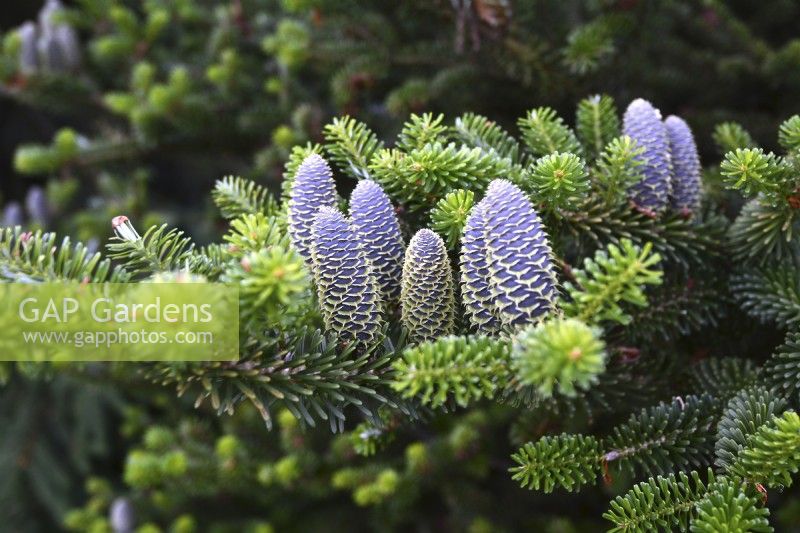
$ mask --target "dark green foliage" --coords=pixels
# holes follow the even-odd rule
[[[721,400],[729,398],[747,386],[755,381],[757,372],[754,363],[748,359],[728,357],[724,358],[713,358],[705,359],[687,368],[684,374],[688,382],[688,389],[695,394],[706,393]]]
[[[800,321],[800,279],[795,268],[789,265],[777,266],[757,269],[734,276],[731,281],[731,291],[743,310],[763,323],[775,323],[783,327],[791,327]]]
[[[563,51],[563,60],[572,73],[583,74],[597,70],[602,63],[614,52],[613,39],[613,33],[609,26],[603,18],[599,18],[591,22],[578,27],[571,31],[567,38],[567,44]]]
[[[564,223],[568,232],[581,243],[594,249],[610,243],[619,244],[622,239],[629,239],[635,246],[643,246],[648,243],[652,243],[653,249],[668,263],[685,267],[712,259],[719,253],[720,244],[718,239],[722,229],[718,223],[712,220],[698,224],[692,224],[680,215],[669,215],[657,222],[644,214],[626,207],[609,208],[599,203],[591,202],[584,205],[579,212],[565,214]]]
[[[158,365],[151,373],[151,379],[165,385],[173,384],[182,394],[191,391],[196,395],[196,405],[207,401],[219,413],[232,413],[237,405],[246,400],[254,405],[268,426],[273,425],[270,410],[275,405],[284,406],[305,424],[315,426],[317,420],[326,421],[332,429],[341,431],[345,419],[344,406],[353,405],[370,414],[369,400],[396,405],[377,390],[386,383],[388,367],[391,361],[389,347],[379,346],[374,354],[369,352],[358,353],[352,348],[340,349],[336,338],[326,336],[318,331],[303,331],[292,344],[284,344],[274,339],[252,339],[244,348],[239,360],[231,363],[176,364]]]
[[[726,305],[729,297],[719,280],[710,280],[704,277],[699,279],[695,278],[670,280],[648,292],[648,306],[631,310],[632,321],[627,333],[633,342],[645,341],[655,338],[659,338],[665,341],[674,340],[701,330],[706,327],[714,327],[721,323],[727,310]],[[704,360],[711,365],[724,362],[728,359],[714,359]]]
[[[798,257],[798,245],[796,241],[798,219],[797,210],[781,208],[777,209],[770,207],[767,202],[759,198],[754,198],[745,204],[739,215],[728,230],[729,246],[737,260],[759,265],[763,265],[771,261],[780,262]]]
[[[786,402],[764,387],[754,387],[745,389],[735,395],[728,403],[718,423],[715,450],[716,457],[715,464],[722,473],[730,470],[736,461],[739,454],[748,444],[750,437],[776,415],[782,412],[786,406]]]
[[[780,395],[796,406],[799,399],[798,394],[800,390],[800,332],[790,332],[784,342],[765,363],[760,372],[760,378],[767,386],[775,388]]]
[[[707,464],[713,450],[714,432],[714,423],[719,408],[716,400],[707,395],[678,398],[668,403],[663,403],[635,414],[625,423],[615,428],[603,445],[608,450],[604,456],[605,460],[617,467],[651,475],[664,474],[676,468],[696,468]]]
[[[611,508],[603,516],[615,525],[609,531],[618,532],[664,530],[688,530],[690,519],[698,502],[703,501],[709,486],[713,481],[713,474],[709,472],[709,481],[705,484],[695,470],[688,475],[682,472],[664,477],[659,476],[637,484],[623,496],[617,496],[611,503]]]

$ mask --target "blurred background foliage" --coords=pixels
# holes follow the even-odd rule
[[[653,1],[619,0],[558,1],[466,0],[409,1],[299,0],[165,1],[77,0],[45,24],[71,23],[78,35],[64,50],[44,42],[41,20],[28,32],[13,32],[27,21],[36,21],[41,5],[37,1],[13,2],[0,16],[6,34],[0,80],[3,125],[0,152],[3,199],[20,207],[9,214],[63,230],[84,240],[108,235],[107,216],[122,210],[140,218],[154,210],[192,231],[202,241],[215,233],[206,209],[205,191],[223,174],[239,174],[276,187],[291,146],[321,139],[321,127],[331,116],[346,113],[368,122],[383,138],[396,133],[408,112],[437,111],[452,116],[470,109],[512,128],[516,118],[535,105],[547,105],[569,117],[574,102],[591,93],[607,93],[622,103],[641,96],[686,118],[695,130],[703,156],[712,156],[711,133],[715,124],[729,119],[746,123],[758,142],[771,149],[775,125],[800,107],[794,95],[800,86],[800,43],[793,34],[800,6],[794,1]],[[32,58],[19,63],[28,46],[34,48]]]
[[[140,221],[141,228],[164,220],[188,230],[201,243],[219,235],[219,224],[207,197],[214,181],[227,174],[246,176],[277,191],[292,146],[322,140],[322,127],[333,115],[348,114],[367,122],[383,139],[395,136],[409,112],[480,113],[515,131],[515,119],[534,106],[549,106],[569,118],[577,101],[590,94],[605,93],[624,103],[640,96],[685,118],[694,130],[704,163],[717,162],[711,133],[718,122],[739,121],[767,149],[775,147],[774,131],[784,118],[800,111],[800,37],[797,32],[800,4],[792,0],[405,0],[74,0],[63,5],[30,0],[4,3],[0,13],[0,198],[3,224],[52,229],[97,246],[110,235],[109,218],[122,212]],[[73,373],[28,366],[8,371],[0,405],[0,529],[48,532],[65,524],[75,530],[114,531],[206,530],[219,525],[220,531],[321,530],[353,519],[354,508],[371,506],[351,529],[407,528],[488,531],[526,527],[546,531],[596,530],[600,524],[563,519],[563,515],[598,516],[619,478],[592,498],[533,496],[518,489],[492,457],[507,456],[514,446],[546,431],[534,420],[510,426],[504,407],[492,407],[396,432],[395,441],[383,444],[381,428],[366,427],[332,438],[322,430],[300,432],[290,415],[279,417],[277,430],[267,436],[258,415],[245,409],[232,419],[221,419],[149,384],[132,369],[96,367]],[[783,506],[777,524],[798,524],[798,504]],[[220,522],[200,523],[193,517],[211,502]],[[377,445],[386,446],[385,461],[364,460]],[[541,499],[554,516],[529,514]],[[566,420],[562,429],[579,430],[586,421]],[[492,504],[497,493],[505,497],[502,514]],[[386,419],[388,428],[403,422]]]

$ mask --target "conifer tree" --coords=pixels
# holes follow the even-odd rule
[[[795,478],[800,462],[798,406],[800,295],[798,242],[800,118],[794,115],[780,124],[773,143],[761,122],[720,124],[710,137],[709,117],[725,117],[740,104],[723,89],[737,81],[762,88],[771,116],[795,112],[797,43],[760,40],[757,20],[742,25],[735,8],[715,1],[698,6],[554,2],[546,9],[502,0],[436,3],[285,1],[78,2],[65,5],[49,0],[38,18],[5,35],[0,52],[0,84],[7,97],[59,113],[72,125],[16,152],[17,172],[59,178],[19,193],[6,207],[0,239],[0,279],[6,282],[227,282],[240,286],[240,360],[233,362],[62,365],[0,363],[5,401],[0,412],[8,437],[0,445],[0,499],[22,503],[0,508],[0,522],[24,530],[20,517],[77,531],[324,530],[357,517],[365,529],[600,530],[772,531],[797,523]],[[185,192],[192,209],[158,214],[147,200],[146,181],[156,198],[169,186]],[[638,86],[649,100],[583,94],[593,74],[611,91]],[[633,37],[669,23],[681,26],[667,46]],[[720,164],[697,153],[711,138],[719,145]],[[209,191],[219,213],[207,216],[195,208]],[[73,479],[87,477],[83,507],[80,503]],[[114,231],[114,237],[100,248],[96,236]],[[266,180],[281,176],[280,195]],[[781,2],[785,19],[797,8]]]

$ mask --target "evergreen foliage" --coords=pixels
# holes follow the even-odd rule
[[[502,388],[509,374],[508,361],[508,344],[485,336],[473,337],[457,337],[448,336],[407,349],[394,365],[398,377],[393,387],[407,397],[419,397],[422,403],[434,407],[445,405],[451,394],[457,404],[463,406],[482,397],[493,398],[498,388]]]
[[[766,503],[758,493],[790,487],[800,464],[800,420],[790,408],[797,406],[797,234],[784,225],[793,219],[795,119],[781,127],[782,156],[769,156],[755,147],[734,149],[703,179],[727,190],[708,188],[700,207],[692,131],[638,99],[630,106],[621,137],[614,101],[602,96],[581,102],[575,132],[549,108],[534,109],[521,119],[521,141],[479,114],[462,115],[451,124],[438,114],[414,114],[390,144],[354,118],[337,119],[324,129],[325,146],[306,144],[288,152],[281,198],[259,185],[240,178],[222,178],[211,193],[227,226],[221,242],[199,247],[183,230],[158,222],[140,234],[127,216],[113,219],[114,235],[103,254],[46,233],[7,228],[0,236],[0,274],[4,280],[82,282],[221,281],[240,286],[240,359],[234,362],[148,363],[137,374],[120,363],[69,370],[155,391],[131,440],[120,488],[93,487],[87,507],[70,514],[70,528],[85,530],[103,508],[124,523],[128,497],[137,513],[172,527],[179,509],[203,517],[202,503],[226,495],[259,513],[265,508],[284,526],[294,518],[305,524],[306,506],[353,505],[402,529],[440,490],[460,506],[488,490],[509,498],[511,519],[481,510],[503,525],[521,515],[515,510],[552,504],[508,485],[509,477],[531,490],[580,492],[580,499],[612,498],[606,517],[614,531],[668,529],[768,531]],[[150,415],[168,405],[185,424],[145,432]],[[765,244],[776,236],[773,225],[745,224],[756,205],[757,216],[781,222],[780,249]],[[717,130],[721,144],[751,143],[731,126]],[[15,385],[30,371],[25,365],[1,366]],[[336,189],[350,198],[347,218]],[[310,429],[327,424],[336,436]],[[291,62],[295,52],[286,50],[280,60]],[[508,434],[517,452],[508,455]],[[172,388],[188,401],[172,399]],[[274,430],[265,436],[260,421]]]
[[[431,211],[431,228],[436,231],[444,238],[449,249],[456,248],[468,223],[468,217],[474,204],[474,192],[466,190],[458,189],[453,191],[437,202],[436,206]]]
[[[561,395],[574,396],[577,388],[586,389],[598,380],[605,368],[605,348],[596,331],[576,319],[556,319],[526,329],[517,336],[512,353],[512,364],[522,384],[535,386],[539,394],[545,397],[551,396],[555,387]]]
[[[575,155],[582,155],[582,150],[575,134],[551,108],[541,107],[529,111],[525,117],[519,119],[518,124],[523,136],[524,141],[529,151],[536,157],[540,157],[556,152],[571,153]]]
[[[608,144],[620,135],[620,123],[614,99],[607,95],[594,95],[580,101],[577,108],[576,117],[576,131],[582,144],[586,147],[587,157],[591,160],[598,158]]]
[[[695,507],[697,515],[692,521],[690,530],[694,533],[708,533],[726,531],[745,531],[757,533],[769,533],[773,531],[768,521],[769,510],[760,506],[756,496],[746,493],[742,488],[741,484],[729,478],[721,478],[713,484],[704,499],[696,503]]]

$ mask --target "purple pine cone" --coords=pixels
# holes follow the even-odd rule
[[[23,218],[23,211],[21,205],[15,201],[7,203],[3,211],[2,225],[6,227],[12,227],[22,225],[24,221]]]
[[[399,298],[404,252],[404,245],[399,223],[394,209],[388,196],[378,184],[370,180],[361,180],[352,193],[350,200],[350,211],[352,223],[357,232],[363,248],[374,269],[382,294],[387,301],[394,301]]]
[[[642,162],[640,169],[643,175],[643,179],[632,187],[629,194],[633,202],[640,207],[657,213],[663,211],[667,207],[671,191],[671,169],[669,143],[666,128],[661,119],[660,111],[647,101],[642,99],[635,99],[628,107],[624,115],[623,124],[623,133],[629,136],[645,151],[638,157]]]
[[[80,61],[80,46],[76,31],[68,24],[57,19],[64,10],[62,3],[58,0],[48,0],[39,13],[39,39],[37,44],[41,66],[54,72],[63,72],[77,67]]]
[[[515,326],[536,323],[555,308],[556,286],[557,282],[551,259],[552,254],[547,237],[538,215],[530,201],[519,188],[506,180],[494,180],[487,189],[484,211],[486,226],[486,241],[491,276],[490,280],[496,311],[504,325]]]
[[[29,75],[34,73],[38,70],[39,63],[37,45],[37,30],[36,25],[32,22],[28,21],[21,25],[17,30],[20,41],[18,60],[20,72],[25,75]]]
[[[454,292],[452,272],[445,245],[440,236],[429,229],[421,229],[413,236],[406,251],[404,262],[401,297],[402,323],[408,332],[411,342],[422,342],[435,340],[439,336],[452,334],[454,327]]]
[[[35,186],[28,191],[25,201],[26,209],[32,220],[37,223],[44,226],[48,224],[50,217],[50,206],[45,193],[41,187]]]
[[[499,331],[501,325],[499,319],[496,315],[493,296],[490,285],[490,272],[487,254],[485,230],[486,226],[484,213],[485,199],[473,207],[464,227],[460,262],[461,266],[461,277],[462,297],[470,322],[476,327],[479,332],[490,334]]]
[[[112,503],[109,512],[109,522],[114,533],[131,533],[134,529],[136,521],[134,508],[130,500],[126,498],[118,497]]]
[[[311,248],[313,260],[313,269],[321,310],[327,328],[337,333],[340,338],[366,344],[373,342],[382,330],[382,304],[377,282],[369,262],[362,248],[354,228],[336,208],[323,207],[318,210],[313,222]]]
[[[288,228],[292,243],[300,254],[311,266],[311,229],[315,215],[321,207],[336,207],[336,195],[335,186],[331,169],[327,162],[317,154],[310,154],[297,169],[288,208]]]
[[[667,132],[670,146],[672,169],[672,193],[670,197],[670,204],[672,208],[692,214],[699,208],[701,188],[701,167],[697,149],[691,129],[685,121],[679,117],[671,115],[664,122]]]

